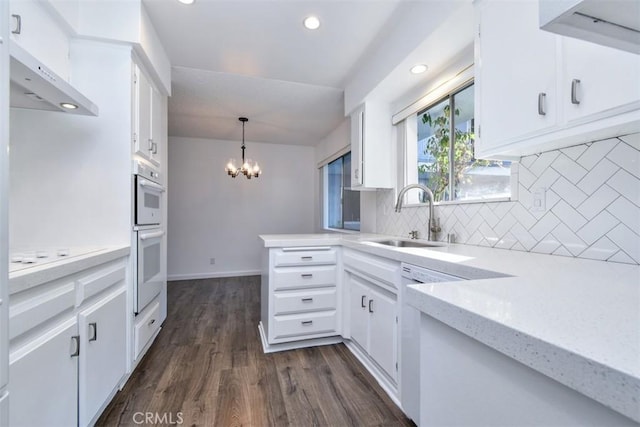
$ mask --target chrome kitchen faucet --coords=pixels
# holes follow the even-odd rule
[[[441,230],[439,223],[434,216],[434,197],[432,192],[429,188],[424,185],[420,184],[409,184],[400,190],[395,207],[395,211],[398,213],[401,212],[402,207],[403,203],[403,198],[406,192],[411,189],[416,188],[422,189],[426,193],[429,204],[429,213],[428,236],[428,241],[433,241],[437,240],[437,235]]]

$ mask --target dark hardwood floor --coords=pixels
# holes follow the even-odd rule
[[[260,315],[260,277],[247,277],[170,282],[168,288],[168,316],[160,334],[123,389],[118,393],[97,422],[97,426],[162,425],[179,424],[190,426],[409,426],[413,425],[394,404],[365,369],[343,344],[267,354],[263,353],[257,329]]]

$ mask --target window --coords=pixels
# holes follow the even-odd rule
[[[510,197],[510,168],[511,162],[476,159],[474,155],[474,86],[471,84],[449,94],[444,98],[413,116],[408,118],[406,125],[407,134],[405,179],[406,183],[422,183],[432,190],[436,202],[478,200]],[[415,203],[427,201],[424,194],[416,192],[406,202]]]
[[[329,163],[323,167],[324,209],[324,224],[325,228],[351,230],[360,231],[360,192],[350,190],[351,168],[351,154],[348,153],[343,156]]]

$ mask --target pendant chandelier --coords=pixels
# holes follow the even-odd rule
[[[248,118],[244,117],[240,117],[238,120],[242,123],[242,161],[240,169],[236,165],[236,160],[231,158],[224,169],[233,179],[240,174],[245,175],[247,179],[251,179],[253,177],[258,178],[262,172],[257,162],[253,163],[251,159],[245,159],[245,130],[244,132],[245,123],[248,122]]]

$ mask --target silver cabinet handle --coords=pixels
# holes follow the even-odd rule
[[[301,260],[306,261],[312,260],[314,258],[311,256],[303,256],[302,255]]]
[[[576,105],[580,105],[580,101],[578,98],[578,94],[579,86],[581,82],[579,79],[573,79],[571,85],[571,103]]]
[[[89,337],[88,341],[90,342],[93,341],[97,341],[97,323],[93,322],[94,323],[89,323]]]
[[[538,95],[538,114],[542,116],[546,116],[546,93],[542,92],[541,91]]]
[[[355,169],[354,172],[354,176],[357,181],[359,178],[359,169]]]
[[[312,325],[313,321],[312,320],[309,320],[305,321],[301,321],[301,324],[306,326],[311,325]]]
[[[374,312],[373,309],[372,305],[373,301],[374,300],[369,300],[368,309],[369,307],[369,313],[373,313]]]
[[[77,335],[71,337],[72,348],[73,350],[71,353],[70,357],[78,357],[80,353],[80,339],[79,335]]]
[[[312,278],[313,276],[313,274],[301,274],[301,277],[306,279],[307,278]]]
[[[154,139],[149,139],[149,146],[148,150],[152,153],[150,154],[157,154],[157,143],[152,140]]]
[[[16,14],[12,14],[11,17],[14,18],[15,22],[15,26],[14,30],[11,31],[12,34],[21,34],[21,15]]]
[[[366,307],[365,304],[366,295],[362,295],[361,300],[361,308],[365,308]]]
[[[152,319],[148,322],[148,326],[150,326],[154,324],[156,320],[157,319]]]
[[[304,302],[313,302],[313,298],[309,297],[305,298],[302,298],[301,301]]]

